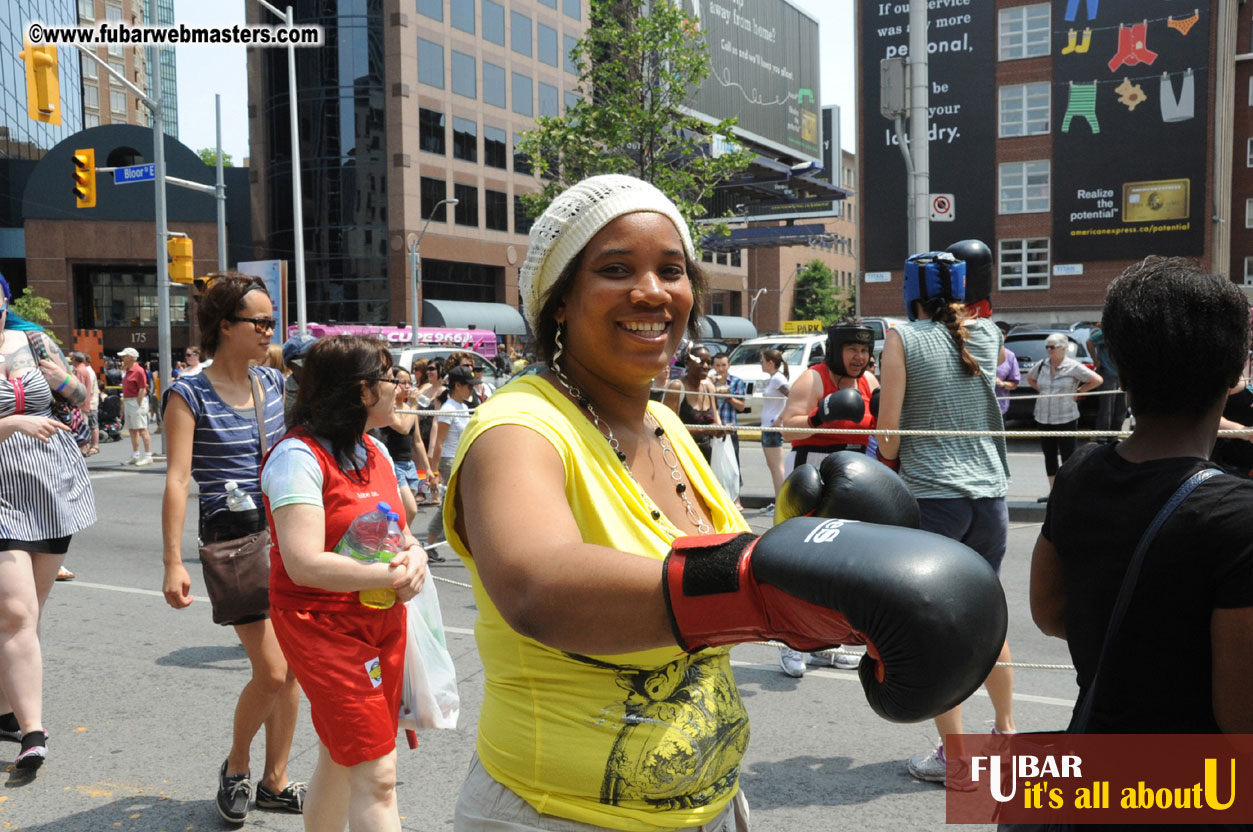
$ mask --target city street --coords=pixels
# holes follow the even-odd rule
[[[46,725],[50,733],[49,760],[32,782],[17,778],[10,765],[18,746],[5,743],[0,759],[9,771],[0,794],[0,825],[5,829],[58,831],[214,829],[222,825],[213,802],[217,770],[226,752],[233,704],[247,677],[247,660],[231,631],[212,624],[195,556],[194,521],[189,521],[183,544],[197,599],[186,611],[171,610],[160,595],[161,557],[159,514],[165,466],[137,469],[120,467],[130,444],[105,444],[90,466],[101,522],[75,538],[67,563],[79,578],[55,586],[44,617]],[[944,790],[915,781],[905,771],[904,760],[934,742],[933,725],[892,725],[875,716],[865,702],[854,672],[817,668],[795,681],[778,670],[776,649],[744,644],[733,651],[737,679],[752,719],[753,736],[741,779],[752,806],[754,830],[859,828],[864,830],[931,829],[943,825]],[[475,614],[465,568],[453,561],[433,567],[439,589],[463,699],[459,731],[424,732],[417,752],[399,743],[399,799],[405,830],[450,829],[456,796],[473,748],[482,674],[472,633]],[[1003,576],[1011,613],[1010,643],[1019,662],[1068,664],[1064,643],[1043,637],[1031,624],[1027,602],[1028,563],[1039,522],[1013,522]],[[1016,673],[1015,714],[1021,731],[1064,727],[1075,692],[1071,671],[1023,669]],[[1023,503],[1044,475],[1037,452],[1025,441],[1010,456]],[[304,705],[292,755],[291,776],[307,779],[316,759],[316,739]],[[744,443],[747,501],[768,481],[758,444]],[[965,725],[971,731],[989,731],[993,711],[982,692],[966,708]],[[249,828],[300,830],[300,818],[254,810]],[[770,518],[759,509],[745,510],[755,529],[767,529]],[[254,742],[254,774],[260,770],[263,743]]]

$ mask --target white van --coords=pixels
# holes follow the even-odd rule
[[[759,365],[762,352],[769,349],[779,350],[788,366],[788,378],[794,382],[805,369],[824,360],[827,343],[826,332],[790,335],[768,335],[744,341],[731,351],[729,373],[745,381],[747,390],[746,409],[740,414],[739,422],[746,425],[759,425],[761,410],[764,401],[756,388],[768,378]]]

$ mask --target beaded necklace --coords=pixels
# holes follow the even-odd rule
[[[661,518],[660,511],[637,480],[626,461],[627,457],[609,425],[602,421],[589,397],[569,380],[557,361],[561,351],[560,335],[558,333],[557,350],[550,365],[558,380],[574,399],[586,412],[596,428],[605,438],[635,485],[639,495],[655,521]],[[676,493],[682,501],[688,521],[694,526],[699,534],[711,534],[712,528],[696,510],[688,495],[689,490],[676,455],[663,428],[647,411],[644,425],[653,427],[653,434],[657,436],[662,449],[662,459],[670,470],[670,475],[675,484]]]

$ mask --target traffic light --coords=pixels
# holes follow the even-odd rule
[[[167,242],[167,250],[169,261],[169,279],[175,283],[192,284],[194,279],[193,254],[193,240],[188,237],[171,237]]]
[[[58,64],[56,47],[52,45],[33,45],[28,42],[18,56],[24,60],[28,99],[28,113],[30,118],[37,121],[58,125],[62,124],[59,103],[59,87]]]
[[[95,207],[97,202],[96,175],[94,149],[75,149],[73,156],[75,168],[74,173],[74,193],[76,197],[76,204],[78,208],[86,208]]]

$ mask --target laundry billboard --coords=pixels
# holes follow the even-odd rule
[[[930,192],[953,195],[952,221],[931,223],[931,246],[942,248],[958,240],[976,238],[991,242],[995,231],[996,190],[995,173],[996,109],[988,82],[996,72],[996,12],[991,3],[980,0],[949,0],[928,4],[928,35]],[[907,256],[907,186],[904,162],[892,122],[880,115],[880,60],[908,56],[908,2],[858,2],[860,99],[858,118],[864,184],[873,181],[873,186],[859,189],[865,239],[862,267],[868,271],[900,270]]]
[[[1206,153],[1208,133],[1210,11],[1208,3],[1187,4],[1165,0],[1056,0],[1053,4],[1053,262],[1139,258],[1148,254],[1202,256],[1206,222]]]
[[[821,119],[819,27],[815,20],[783,0],[683,0],[684,11],[696,18],[709,50],[710,74],[687,103],[691,110],[714,121],[737,117],[737,133],[789,155],[821,164]]]

